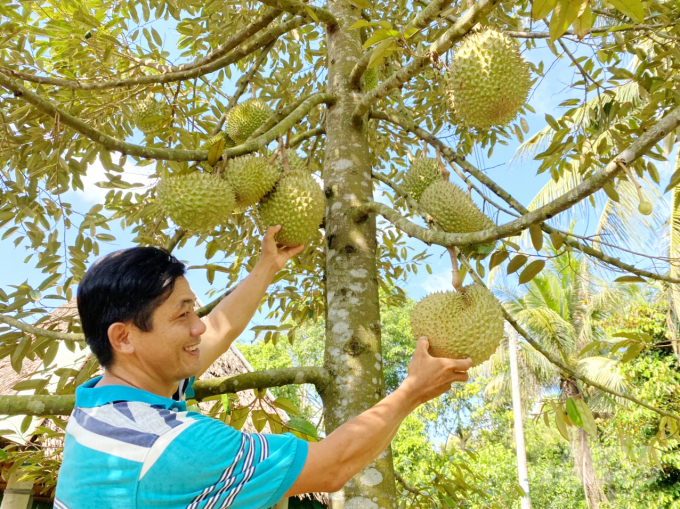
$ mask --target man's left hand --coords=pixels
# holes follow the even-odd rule
[[[298,254],[304,249],[304,245],[289,247],[283,247],[278,245],[275,240],[275,235],[282,229],[281,225],[277,225],[268,228],[262,241],[262,248],[260,261],[270,265],[277,271],[281,270],[285,265],[289,259]]]

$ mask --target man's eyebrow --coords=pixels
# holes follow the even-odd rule
[[[179,309],[185,307],[186,305],[190,305],[193,307],[196,301],[196,300],[195,296],[194,298],[188,298],[184,299],[178,304],[177,308]]]

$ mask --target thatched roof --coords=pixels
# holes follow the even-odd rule
[[[34,360],[24,359],[20,373],[16,373],[10,363],[8,358],[0,359],[0,395],[15,395],[19,392],[12,389],[18,382],[38,376],[43,369],[42,360],[36,356]],[[202,380],[217,377],[226,377],[254,371],[248,362],[243,356],[236,346],[232,344],[229,350],[214,362],[198,379]],[[65,331],[69,330],[69,323],[77,323],[78,317],[76,302],[74,298],[70,302],[52,311],[46,321],[38,324],[42,327],[54,330]],[[53,363],[62,368],[64,364],[79,370],[83,368],[92,355],[89,349],[81,351],[71,352],[62,345]],[[63,439],[52,438],[43,442],[42,447],[47,453],[47,449],[58,451],[63,447]],[[241,406],[249,405],[256,397],[254,391],[248,390],[238,392],[239,402]],[[44,426],[57,431],[61,431],[50,419],[36,418],[28,433],[40,426]],[[301,498],[313,498],[327,506],[329,502],[327,494],[317,493],[308,495],[302,495]],[[245,432],[257,432],[249,416],[242,429]],[[284,411],[270,405],[269,411],[275,411],[284,422],[289,418]],[[199,407],[204,411],[210,408],[213,402],[199,403]],[[273,395],[268,390],[264,400],[271,403],[274,399]],[[24,416],[16,416],[5,420],[5,422],[13,420],[20,422]],[[103,375],[103,369],[99,366],[94,376]],[[261,432],[266,433],[271,433],[268,423]]]

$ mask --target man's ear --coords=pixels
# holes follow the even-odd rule
[[[130,339],[130,325],[122,322],[115,322],[108,327],[108,337],[113,350],[120,353],[127,354],[134,352],[134,346]]]

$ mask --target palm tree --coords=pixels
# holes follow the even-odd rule
[[[627,390],[625,381],[618,371],[616,361],[598,354],[599,350],[588,350],[586,358],[580,355],[581,349],[594,341],[605,341],[609,339],[602,325],[608,316],[621,311],[636,290],[620,286],[611,287],[593,275],[587,261],[568,253],[551,259],[548,267],[526,285],[526,291],[503,284],[497,285],[495,292],[506,308],[541,345],[563,361],[609,388],[623,392]],[[610,412],[615,403],[607,393],[583,389],[576,379],[564,375],[526,343],[519,342],[518,361],[525,397],[524,404],[528,406],[547,393],[555,395],[563,401],[568,398],[583,399],[590,407],[602,412]],[[588,436],[583,429],[578,428],[571,438],[576,473],[583,484],[586,498],[591,509],[597,509],[605,497],[594,466]],[[493,375],[487,389],[490,393],[494,393],[497,403],[505,403],[510,391],[511,378],[508,368],[508,346],[506,342],[496,353],[487,367]]]

